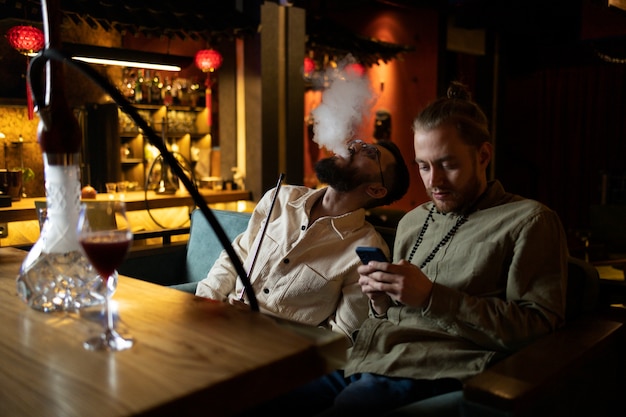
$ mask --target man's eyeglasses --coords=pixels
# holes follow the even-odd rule
[[[348,148],[350,154],[354,154],[359,151],[364,152],[366,156],[372,159],[375,158],[377,161],[379,169],[381,183],[384,188],[385,185],[381,163],[381,153],[379,149],[375,145],[369,144],[359,139],[348,142]]]

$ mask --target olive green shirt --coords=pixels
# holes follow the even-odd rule
[[[368,372],[387,376],[432,379],[448,377],[464,379],[480,372],[495,360],[521,348],[535,339],[558,328],[564,322],[567,264],[567,247],[563,229],[557,214],[538,202],[507,193],[498,181],[491,183],[459,229],[424,268],[424,272],[434,284],[429,305],[423,309],[397,305],[388,309],[387,318],[379,319],[369,316],[360,329],[345,370],[346,375]],[[407,213],[399,223],[394,249],[394,261],[408,258],[433,203],[428,202]],[[445,215],[436,211],[411,262],[419,266],[455,224],[458,216],[452,213]]]

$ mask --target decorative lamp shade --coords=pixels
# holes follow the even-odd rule
[[[7,31],[6,37],[11,47],[12,47],[22,54],[27,56],[27,68],[29,59],[28,57],[33,56],[43,48],[45,43],[44,34],[42,30],[31,26],[14,26]],[[28,119],[32,121],[34,114],[34,106],[29,84],[27,83],[26,88],[26,92],[28,115]]]
[[[365,68],[362,64],[358,63],[351,63],[345,66],[345,72],[348,74],[355,75],[359,77],[363,76],[365,73]]]
[[[305,76],[309,76],[315,69],[315,63],[313,59],[309,57],[305,57],[304,60],[304,64],[303,68]]]
[[[221,55],[218,51],[211,49],[205,49],[197,52],[195,56],[195,62],[196,66],[204,72],[212,72],[220,67],[222,64],[223,59]]]
[[[44,46],[44,34],[40,29],[30,26],[14,26],[8,30],[6,36],[10,45],[19,52],[25,55],[33,55],[41,50]]]
[[[195,63],[197,67],[207,74],[205,96],[207,112],[207,123],[210,129],[212,125],[212,109],[211,74],[222,65],[223,58],[219,52],[212,49],[205,49],[197,52],[195,56]]]

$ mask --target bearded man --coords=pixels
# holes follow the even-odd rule
[[[319,161],[315,168],[319,181],[328,185],[320,189],[312,189],[304,186],[286,185],[279,187],[269,220],[267,219],[276,189],[269,190],[261,199],[255,208],[246,231],[233,239],[233,248],[242,260],[246,271],[255,263],[250,279],[261,312],[298,322],[327,328],[340,333],[350,340],[368,314],[367,298],[361,290],[357,268],[361,263],[354,249],[359,246],[379,246],[389,257],[389,250],[384,240],[365,219],[365,209],[389,204],[399,199],[406,193],[409,183],[408,169],[397,146],[389,141],[380,141],[373,145],[357,139],[347,143],[347,156],[336,155]],[[226,252],[223,251],[206,278],[198,283],[195,295],[238,304],[247,301],[240,298],[243,287]],[[254,260],[261,237],[262,241]]]

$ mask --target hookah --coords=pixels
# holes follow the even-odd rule
[[[48,215],[40,236],[23,263],[17,279],[18,294],[30,307],[44,312],[71,311],[103,302],[105,293],[115,288],[102,288],[101,280],[80,250],[76,230],[80,202],[79,159],[81,136],[78,124],[67,103],[63,89],[62,62],[77,69],[104,90],[147,136],[149,142],[159,150],[172,171],[189,192],[199,210],[203,213],[230,258],[247,294],[251,310],[259,312],[258,303],[247,274],[227,235],[190,178],[172,152],[168,150],[165,142],[139,114],[138,110],[103,76],[83,62],[74,60],[57,47],[61,45],[58,20],[61,0],[42,0],[42,12],[44,23],[45,48],[29,63],[28,80],[41,120],[38,133],[38,139],[44,153]],[[46,72],[45,90],[41,74],[45,68]],[[55,16],[49,16],[48,10],[55,12]]]
[[[31,86],[36,86],[37,110],[40,116],[37,137],[43,153],[47,211],[47,218],[44,222],[39,238],[24,260],[17,278],[17,291],[21,299],[34,309],[45,312],[72,311],[104,302],[107,291],[114,291],[117,281],[112,278],[110,286],[105,286],[80,248],[76,229],[80,204],[80,149],[82,141],[80,127],[69,106],[64,93],[64,77],[62,65],[56,61],[45,62],[45,94],[41,77],[29,79]],[[43,0],[42,11],[46,50],[61,44],[59,29],[57,13],[49,14]],[[40,60],[38,66],[43,67],[44,61]],[[51,10],[59,10],[53,6]]]

